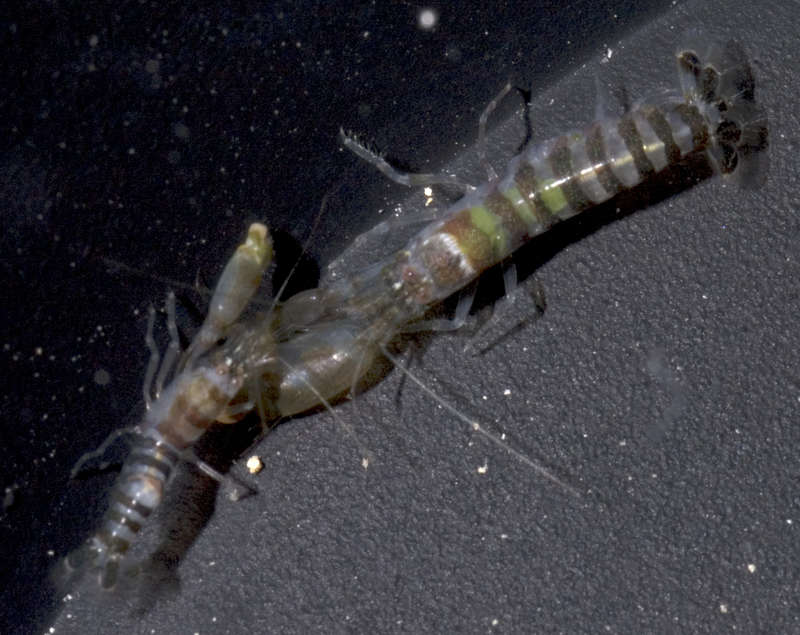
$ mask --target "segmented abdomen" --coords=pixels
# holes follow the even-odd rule
[[[95,564],[102,567],[101,580],[103,586],[109,588],[116,583],[121,559],[133,543],[146,520],[161,502],[166,485],[172,472],[180,459],[179,453],[158,437],[157,433],[152,431],[139,439],[125,462],[110,497],[110,503],[99,528],[89,541],[89,554]]]
[[[405,254],[409,261],[401,276],[418,267],[432,283],[428,288],[415,288],[417,302],[426,304],[446,298],[486,269],[501,261],[531,238],[545,231],[555,223],[611,198],[623,190],[637,186],[653,174],[684,159],[688,154],[705,150],[711,138],[707,122],[696,106],[677,99],[658,106],[642,106],[619,119],[596,122],[582,132],[573,132],[528,149],[511,161],[505,175],[497,182],[484,187],[460,200],[441,221],[430,227],[414,239]]]

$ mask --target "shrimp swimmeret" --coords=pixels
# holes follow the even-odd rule
[[[698,155],[723,176],[745,186],[756,186],[766,174],[767,121],[755,102],[753,74],[741,46],[732,42],[682,48],[677,57],[683,93],[639,105],[619,119],[606,119],[539,145],[533,144],[512,159],[504,173],[471,190],[397,252],[349,278],[296,295],[254,321],[239,321],[273,253],[265,226],[252,224],[247,239],[228,263],[212,297],[207,320],[186,351],[180,354],[174,319],[174,299],[170,296],[167,305],[171,342],[161,369],[152,336],[152,312],[147,337],[152,354],[145,381],[146,413],[139,430],[141,438],[127,460],[111,496],[111,504],[97,532],[78,553],[90,568],[100,569],[103,587],[114,586],[121,562],[145,520],[160,502],[171,471],[204,431],[216,421],[233,421],[256,408],[264,422],[326,405],[358,384],[381,354],[394,361],[386,346],[400,333],[438,324],[418,323],[432,306],[462,289],[484,271],[554,224],[606,201],[625,190],[644,185],[654,175]],[[344,144],[401,184],[438,183],[459,184],[455,178],[403,174],[348,136]],[[555,481],[551,475],[470,420],[473,428]],[[491,103],[481,120],[481,139],[486,115],[495,106]],[[155,377],[155,401],[150,398],[150,385]],[[174,379],[164,388],[168,375],[174,371]]]

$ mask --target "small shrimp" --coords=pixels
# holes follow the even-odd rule
[[[136,427],[137,439],[111,492],[109,506],[98,529],[82,548],[67,557],[66,564],[72,570],[98,569],[102,588],[113,588],[118,580],[121,562],[147,519],[159,505],[172,472],[200,436],[217,420],[231,420],[232,410],[228,405],[241,389],[247,377],[247,368],[242,362],[227,354],[224,348],[212,349],[217,339],[224,336],[245,308],[255,292],[262,275],[272,258],[272,243],[266,227],[258,222],[250,226],[246,240],[236,251],[227,264],[213,294],[205,323],[182,356],[175,321],[175,296],[170,292],[166,302],[170,342],[162,364],[153,337],[155,310],[150,308],[146,339],[151,354],[144,382],[146,412],[140,425]],[[97,451],[83,455],[73,470],[73,474],[89,459],[104,452],[106,447],[120,435],[118,430],[112,434]],[[222,478],[211,467],[201,463],[199,467],[216,478]],[[177,368],[174,379],[164,388],[166,377]],[[245,404],[234,407],[238,411],[250,409],[251,405]]]
[[[767,119],[755,101],[755,81],[746,55],[738,43],[732,42],[690,45],[678,52],[677,59],[683,94],[660,97],[655,103],[642,103],[620,118],[602,120],[539,145],[530,145],[511,160],[502,176],[487,168],[490,180],[480,187],[471,187],[448,175],[411,175],[400,172],[353,137],[342,133],[344,145],[399,184],[435,183],[461,187],[466,194],[396,253],[352,276],[339,279],[330,286],[303,292],[289,299],[279,309],[267,335],[274,338],[274,347],[257,342],[265,331],[246,329],[237,347],[254,352],[248,365],[257,381],[252,388],[272,415],[294,414],[324,404],[356,386],[381,354],[398,365],[386,346],[397,334],[411,330],[459,328],[470,309],[471,297],[462,298],[451,323],[423,321],[430,307],[468,286],[480,274],[553,225],[645,183],[656,174],[695,157],[704,157],[718,174],[747,188],[759,185],[766,174]],[[509,89],[508,85],[481,115],[479,129],[479,157],[485,165],[485,126],[487,117]],[[482,434],[533,466],[531,462],[502,441],[439,400]],[[426,389],[422,382],[403,369],[414,382]],[[553,476],[534,465],[539,472],[558,482]]]

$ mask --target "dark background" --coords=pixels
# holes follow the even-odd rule
[[[798,250],[795,78],[797,6],[719,3],[551,3],[441,6],[436,30],[418,27],[419,6],[405,3],[195,5],[30,3],[2,15],[0,207],[2,213],[3,487],[0,629],[5,632],[127,632],[492,631],[798,632],[798,431],[800,377],[797,370]],[[177,476],[171,499],[142,537],[141,555],[160,554],[159,576],[106,596],[84,583],[64,601],[46,575],[96,527],[115,474],[109,470],[69,481],[71,465],[116,427],[133,424],[140,415],[146,309],[174,288],[179,296],[181,326],[190,330],[203,310],[193,282],[211,283],[250,221],[265,220],[276,237],[278,282],[293,263],[326,194],[330,197],[293,287],[314,286],[321,268],[408,196],[338,146],[339,126],[356,130],[413,170],[436,170],[473,144],[479,112],[507,79],[533,90],[533,137],[546,137],[589,121],[627,91],[634,99],[675,84],[671,56],[683,32],[698,28],[714,37],[737,37],[753,53],[770,122],[772,166],[768,186],[752,194],[712,181],[650,206],[634,202],[596,217],[567,225],[522,255],[521,269],[537,269],[549,302],[543,319],[514,332],[481,357],[462,354],[467,334],[422,339],[413,366],[432,389],[584,493],[579,500],[476,436],[396,372],[354,404],[338,406],[336,420],[354,429],[356,442],[325,412],[279,426],[257,448],[268,466],[255,480],[259,494],[235,505],[189,467]],[[252,436],[242,428],[213,435],[204,451],[225,465],[237,459]],[[492,153],[499,166],[522,138],[518,115],[493,136]],[[504,101],[494,121],[512,116],[520,101]],[[361,445],[376,459],[366,472],[360,465]]]

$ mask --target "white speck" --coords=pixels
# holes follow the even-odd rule
[[[361,464],[364,469],[367,469],[369,466],[369,459],[366,457],[362,457],[362,459]]]
[[[503,391],[503,395],[506,396],[510,396],[511,394],[511,390],[507,388]]]
[[[483,465],[478,467],[477,469],[477,473],[482,475],[487,473],[488,471],[488,462],[489,461],[485,460]]]
[[[246,462],[246,466],[251,474],[256,474],[262,470],[264,466],[263,461],[256,455],[251,455]]]
[[[729,608],[727,604],[720,604],[719,607],[720,612],[724,614],[726,614],[729,612]]]
[[[753,563],[749,563],[747,566],[747,568],[750,573],[754,573],[756,570],[756,565]]]
[[[438,13],[432,8],[423,8],[417,15],[419,29],[428,30],[432,30],[438,25]]]
[[[499,620],[497,618],[493,618],[491,622],[492,627],[493,626],[497,626],[499,624]]]

